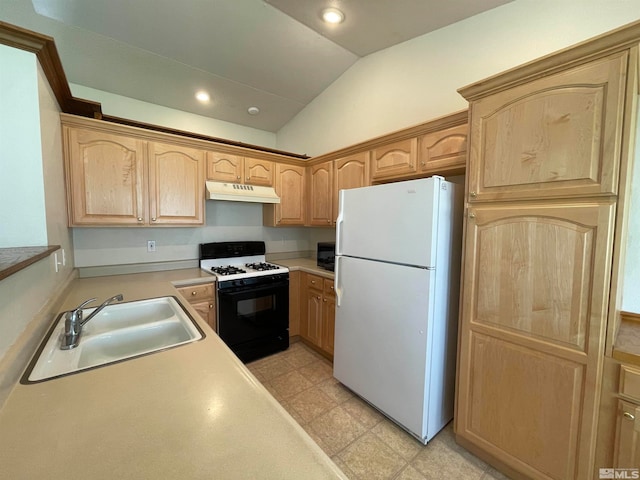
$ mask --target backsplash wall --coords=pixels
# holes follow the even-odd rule
[[[205,209],[206,213],[206,223],[203,227],[183,228],[73,228],[75,265],[80,268],[87,267],[165,262],[178,262],[199,259],[199,243],[225,241],[252,240],[265,240],[267,254],[315,251],[317,242],[335,238],[335,230],[331,228],[282,227],[276,228],[262,226],[262,205],[242,202],[207,201]],[[156,252],[147,252],[147,240],[156,240]]]

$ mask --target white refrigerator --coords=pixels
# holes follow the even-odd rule
[[[435,176],[428,178],[340,191],[336,234],[336,257],[335,270],[336,316],[334,356],[334,377],[425,444],[453,418],[462,220],[462,187]]]

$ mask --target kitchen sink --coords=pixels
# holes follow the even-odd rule
[[[64,332],[65,317],[64,312],[59,316],[52,329],[27,373],[25,383],[37,382],[129,359],[196,341],[204,336],[193,320],[174,297],[161,297],[151,299],[108,305],[84,326],[78,346],[70,350],[60,350],[60,339]],[[83,309],[83,315],[86,319],[95,308]]]

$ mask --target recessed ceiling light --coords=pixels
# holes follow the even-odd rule
[[[210,100],[210,95],[205,91],[200,91],[196,92],[195,97],[199,102],[204,103],[208,103]]]
[[[258,107],[252,106],[248,108],[247,111],[250,115],[256,115],[260,113],[260,111]]]
[[[345,16],[343,12],[335,8],[327,8],[322,11],[322,17],[325,22],[333,24],[338,24],[344,21]]]

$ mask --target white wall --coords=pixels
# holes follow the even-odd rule
[[[276,137],[274,133],[235,124],[141,101],[99,90],[76,84],[70,84],[72,94],[76,97],[95,101],[101,103],[103,114],[176,129],[239,142],[271,148],[275,148],[276,142]]]
[[[6,46],[0,45],[0,121],[0,247],[33,246],[41,246],[47,244],[43,182],[42,156],[40,141],[37,71],[37,60],[33,54]]]
[[[59,244],[67,254],[67,264],[56,273],[52,256],[42,260],[0,281],[0,360],[4,357],[11,346],[48,301],[59,294],[60,285],[66,282],[73,270],[73,250],[71,233],[66,224],[66,208],[61,139],[61,130],[59,116],[60,111],[54,96],[33,54],[27,53],[35,63],[34,68],[21,71],[21,77],[14,79],[19,83],[35,85],[36,89],[31,93],[36,104],[36,112],[31,112],[31,120],[36,122],[37,128],[28,130],[29,136],[20,138],[25,142],[38,147],[38,151],[33,151],[38,163],[30,173],[30,185],[40,185],[29,190],[29,194],[43,197],[43,213],[37,217],[42,221],[37,227],[44,232],[41,244],[47,245],[47,235],[50,244]],[[3,169],[21,169],[22,165],[16,165],[20,158],[3,158]],[[18,200],[5,200],[14,209],[20,211],[26,207]],[[18,220],[12,225],[17,231],[23,228],[22,220]],[[12,112],[7,112],[5,116],[12,117]],[[5,117],[4,110],[1,118]],[[6,192],[0,191],[3,196]]]
[[[631,22],[640,19],[640,0],[517,0],[508,4],[363,58],[356,63],[277,133],[277,148],[289,151],[301,151],[311,155],[317,155],[467,108],[467,102],[455,91],[461,87]]]
[[[628,236],[626,244],[624,279],[623,283],[622,310],[630,312],[640,313],[640,120],[637,126],[636,139],[637,143],[636,148],[631,190],[631,201],[627,211],[629,216],[628,231]]]
[[[307,229],[294,227],[274,228],[262,226],[262,205],[241,202],[206,201],[206,223],[205,227],[182,228],[73,228],[76,266],[83,267],[102,265],[118,265],[195,260],[199,257],[199,244],[208,242],[250,240],[261,240],[265,241],[268,254],[309,250],[309,236]],[[147,240],[156,240],[156,252],[147,253]]]

